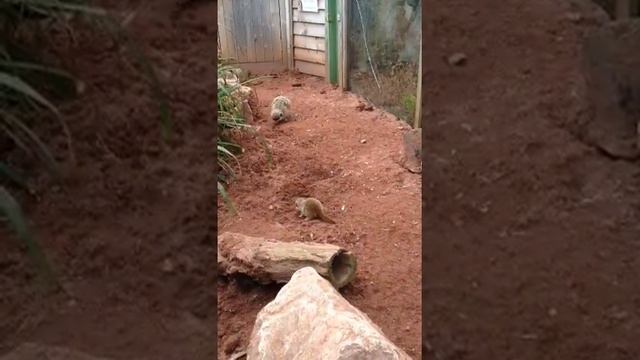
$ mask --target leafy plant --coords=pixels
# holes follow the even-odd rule
[[[218,137],[217,141],[218,191],[230,212],[236,213],[235,207],[228,194],[225,187],[235,176],[234,170],[230,163],[232,161],[238,164],[236,155],[244,150],[241,146],[232,142],[229,138],[230,133],[239,131],[254,134],[265,150],[269,165],[272,165],[272,154],[265,138],[257,132],[255,128],[248,124],[242,115],[242,104],[239,98],[233,94],[239,90],[241,86],[264,78],[265,77],[251,79],[241,83],[237,77],[233,66],[227,65],[228,59],[218,59],[219,66],[217,70],[218,83],[217,100],[217,115]]]
[[[416,96],[411,94],[412,95],[407,95],[403,96],[402,101],[403,107],[406,113],[410,115],[414,114],[416,105]]]
[[[217,93],[217,125],[218,129],[217,150],[218,177],[217,184],[218,192],[223,199],[229,211],[235,214],[236,210],[226,190],[225,185],[234,177],[235,173],[229,163],[230,160],[238,161],[234,153],[240,146],[227,140],[227,134],[232,130],[242,130],[250,127],[242,116],[241,109],[241,103],[232,95],[240,86],[239,82],[232,83],[226,81],[228,76],[232,74],[230,66],[226,65],[218,66],[217,73],[219,79]]]

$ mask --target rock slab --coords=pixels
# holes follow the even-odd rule
[[[368,316],[356,308],[340,295],[331,284],[310,267],[305,267],[294,273],[291,279],[280,291],[274,300],[265,306],[259,313],[252,332],[247,352],[247,360],[292,360],[315,359],[340,360],[372,359],[381,360],[400,360],[411,359],[406,353],[391,342]]]

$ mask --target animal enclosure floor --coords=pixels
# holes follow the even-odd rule
[[[426,73],[424,89],[427,102],[425,130],[425,259],[425,320],[426,358],[439,360],[488,359],[636,359],[640,353],[640,283],[637,278],[640,271],[640,166],[636,163],[610,160],[575,138],[569,129],[578,116],[585,90],[580,71],[581,34],[592,24],[593,14],[574,5],[589,1],[468,0],[430,1],[423,4],[427,10],[424,57]],[[454,67],[442,59],[461,51],[469,57],[466,66]]]
[[[274,169],[269,169],[265,152],[253,139],[240,139],[247,151],[240,157],[239,177],[230,186],[229,193],[240,214],[231,217],[219,198],[218,233],[228,231],[288,241],[312,241],[336,244],[352,250],[358,258],[358,268],[355,280],[342,291],[346,299],[369,316],[391,340],[415,358],[420,358],[421,306],[421,175],[409,173],[397,163],[402,149],[402,135],[409,127],[380,110],[357,111],[358,100],[355,95],[334,89],[317,77],[283,75],[254,86],[260,101],[257,125],[272,147]],[[218,322],[219,358],[223,358],[223,351],[233,351],[235,345],[246,346],[257,312],[276,296],[278,286],[256,286],[245,288],[239,283],[221,278],[218,283]],[[336,221],[335,225],[299,219],[292,200],[301,194],[316,197],[325,205],[329,216]],[[293,111],[299,115],[299,119],[273,128],[269,119],[270,103],[277,94],[291,98]],[[301,87],[293,87],[293,83],[301,83]]]
[[[73,27],[77,43],[73,44],[64,31],[48,31],[46,51],[58,54],[63,68],[86,83],[86,92],[60,108],[73,136],[78,167],[69,167],[64,135],[55,123],[39,122],[36,131],[63,164],[64,183],[57,187],[37,164],[25,164],[38,196],[21,195],[30,222],[69,294],[40,295],[37,291],[33,265],[10,231],[0,224],[0,355],[23,342],[57,345],[116,360],[202,360],[215,358],[214,267],[214,163],[211,158],[214,131],[212,107],[215,101],[215,49],[215,2],[191,2],[193,7],[181,8],[176,0],[140,1],[105,1],[97,3],[128,17],[127,28],[155,66],[168,97],[174,122],[173,138],[167,146],[162,143],[159,122],[159,111],[147,81],[131,64],[131,57],[114,45],[110,37],[91,27],[81,24]],[[24,160],[24,154],[16,151],[12,159]]]

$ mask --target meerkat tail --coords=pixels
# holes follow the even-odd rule
[[[332,224],[336,224],[335,221],[334,221],[325,215],[326,214],[320,213],[318,217],[319,217],[319,219],[325,222]]]

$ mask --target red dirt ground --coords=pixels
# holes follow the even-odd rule
[[[175,0],[151,1],[102,1],[110,10],[139,10],[128,27],[158,67],[161,79],[168,92],[175,123],[174,139],[169,147],[163,146],[160,138],[158,113],[145,80],[121,56],[107,36],[93,31],[76,29],[77,45],[58,32],[51,49],[64,57],[66,68],[86,83],[86,92],[80,99],[62,107],[73,136],[79,167],[67,167],[65,185],[56,188],[37,167],[31,170],[39,197],[23,197],[32,224],[72,298],[65,295],[39,296],[35,288],[33,267],[9,231],[0,228],[0,354],[25,341],[66,346],[96,355],[120,359],[211,359],[215,357],[214,290],[214,170],[212,158],[215,48],[215,2],[200,2],[180,12]],[[54,153],[64,155],[64,138],[58,128],[37,130],[54,149]],[[163,266],[167,260],[174,265],[174,270]]]
[[[584,89],[579,67],[578,47],[585,25],[572,23],[567,15],[574,10],[567,1],[538,0],[454,0],[428,1],[425,40],[426,93],[425,152],[425,222],[424,295],[426,359],[636,359],[640,351],[640,285],[638,281],[640,234],[639,164],[607,159],[572,136],[566,127],[575,121]],[[456,52],[465,52],[469,58],[467,66],[451,67],[442,58]]]
[[[420,358],[421,308],[420,288],[421,280],[421,240],[420,209],[421,177],[402,168],[397,162],[402,150],[402,137],[407,125],[380,111],[357,111],[358,99],[352,94],[333,89],[316,77],[281,75],[255,86],[259,100],[259,130],[271,144],[275,169],[269,170],[265,152],[249,138],[241,140],[248,150],[240,158],[238,179],[232,183],[229,193],[239,211],[239,216],[230,216],[219,199],[219,233],[229,231],[289,241],[315,241],[337,244],[353,251],[358,258],[358,272],[353,283],[342,289],[343,296],[372,319],[390,339],[416,359]],[[237,281],[219,278],[218,287],[218,322],[219,358],[236,347],[246,346],[257,312],[275,297],[278,287],[245,286]],[[297,217],[293,197],[306,194],[320,199],[337,224],[332,225],[316,221],[307,222]],[[268,118],[271,99],[278,95],[288,96],[301,119],[273,128]],[[293,82],[303,83],[302,87],[292,87]]]

